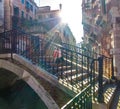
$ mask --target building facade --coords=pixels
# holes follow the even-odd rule
[[[14,24],[18,21],[15,21],[22,18],[23,19],[31,20],[35,19],[36,15],[37,6],[35,2],[33,1],[35,0],[3,0],[5,1],[4,6],[5,11],[4,9],[5,17],[5,30],[8,30],[12,28],[14,22]]]
[[[38,23],[44,24],[44,27],[45,25],[48,31],[61,22],[60,15],[59,16],[60,10],[51,10],[51,7],[49,6],[43,6],[45,7],[40,7],[38,8],[36,16]]]
[[[45,6],[43,7],[39,7],[39,8],[36,15],[37,20],[39,24],[43,25],[45,34],[44,38],[45,37],[47,37],[49,40],[51,37],[52,41],[55,41],[57,43],[63,42],[75,45],[76,41],[68,25],[63,23],[62,21],[61,23],[61,19],[60,15],[61,11],[61,5],[59,10],[51,10],[51,7],[49,6]]]
[[[3,29],[4,25],[4,0],[0,0],[0,32],[4,31],[4,27]]]
[[[120,43],[119,45],[120,39],[120,25],[119,27],[120,19],[120,1],[116,0],[112,1],[114,0],[82,0],[82,13],[83,21],[82,19],[84,34],[83,41],[87,44],[85,45],[90,45],[92,49],[93,49],[99,53],[109,57],[113,57],[114,63],[114,70],[115,76],[116,78],[120,78],[120,66],[119,68],[120,62]]]
[[[101,3],[101,0],[83,0],[82,6],[83,22],[82,20],[83,24],[84,34],[84,39],[85,43],[87,43],[93,46],[92,47],[92,48],[97,50],[97,52],[101,53],[107,56],[109,56],[109,52],[107,47],[110,47],[110,45],[107,46],[103,44],[106,43],[107,37],[108,39],[109,34],[106,33],[108,33],[107,26],[108,21],[107,19],[107,15],[105,11],[106,11],[103,6],[104,6],[104,3]]]
[[[115,66],[114,67],[115,76],[120,80],[120,66],[119,68],[120,62],[120,43],[119,45],[120,41],[120,1],[118,0],[116,0],[112,1],[114,0],[109,0],[109,2],[107,4],[109,12],[108,13],[108,21],[110,22],[111,28],[109,32],[109,33],[111,37],[111,46],[112,44],[111,54],[113,55],[114,61]]]
[[[4,0],[4,6],[3,4],[4,10],[4,23],[3,27],[5,31],[6,31],[16,28],[14,29],[21,27],[19,28],[31,34],[35,34],[34,35],[49,39],[55,39],[53,40],[58,42],[56,43],[62,42],[69,43],[73,45],[77,44],[76,43],[75,39],[68,25],[62,23],[61,20],[60,16],[61,8],[61,4],[60,6],[60,10],[51,10],[50,6],[39,7],[39,9],[34,1],[35,0]]]

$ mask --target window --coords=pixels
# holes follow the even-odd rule
[[[33,13],[33,7],[34,6],[30,5],[30,9]]]
[[[29,12],[30,10],[30,4],[27,0],[25,6],[26,7],[26,11]]]
[[[24,18],[24,11],[21,11],[21,18]]]
[[[34,10],[35,12],[36,15],[36,9]]]
[[[30,9],[29,8],[30,4],[28,3],[30,2],[26,1],[26,8]]]
[[[50,14],[50,18],[53,18],[54,16],[54,14]]]
[[[106,5],[105,0],[102,0],[101,4],[102,6],[102,13],[105,14],[106,14]]]
[[[28,14],[26,14],[26,19],[28,19]]]
[[[40,15],[39,14],[38,19],[42,19],[42,15]]]
[[[14,14],[14,16],[19,16],[19,8],[14,6],[13,8]]]
[[[21,3],[24,4],[24,0],[21,0]]]
[[[87,9],[91,9],[92,8],[92,4],[91,0],[85,0],[85,8]]]
[[[85,0],[85,3],[91,3],[91,0]]]
[[[32,22],[32,17],[30,15],[30,19]]]

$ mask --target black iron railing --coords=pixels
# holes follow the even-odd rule
[[[103,86],[103,82],[107,81],[107,79],[112,77],[114,73],[112,71],[113,67],[112,60],[111,58],[103,57],[103,60],[101,64],[100,63],[99,61],[94,61],[93,63],[93,60],[99,60],[98,56],[102,57],[101,56],[93,52],[86,49],[76,48],[72,49],[71,47],[66,47],[65,44],[61,45],[51,42],[47,48],[46,49],[46,44],[48,44],[48,41],[42,39],[37,36],[33,36],[22,31],[15,30],[11,30],[3,33],[0,33],[0,53],[11,53],[11,57],[13,53],[15,53],[22,56],[38,66],[43,68],[51,74],[58,78],[59,82],[61,82],[61,83],[75,92],[79,94],[67,104],[64,108],[69,109],[73,109],[74,107],[78,107],[79,109],[82,107],[80,106],[85,107],[81,109],[88,109],[89,105],[90,107],[89,109],[91,109],[91,100],[91,96],[94,99],[99,91],[97,90],[101,90],[99,86],[100,82]],[[54,58],[53,55],[55,48],[59,48],[61,52],[62,57],[62,61],[56,63]],[[103,68],[100,72],[101,67],[99,66],[102,64]],[[99,71],[100,73],[101,71],[103,75],[99,75]],[[105,72],[107,71],[108,73]]]
[[[83,48],[74,45],[63,43],[62,43],[64,47],[68,48],[74,51],[76,51],[82,54],[84,54],[92,58],[93,59],[97,59],[99,57],[103,56],[104,57],[103,64],[104,64],[103,67],[103,75],[107,78],[114,78],[114,74],[113,63],[113,58],[111,57],[107,57],[94,51],[88,49],[87,47],[85,48],[81,47]],[[84,63],[88,63],[87,62],[85,58],[83,59]]]
[[[91,86],[87,86],[89,87],[84,88],[84,90],[78,94],[65,105],[60,109],[92,109],[92,96],[90,92],[91,88]]]

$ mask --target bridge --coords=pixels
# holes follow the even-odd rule
[[[7,80],[2,80],[5,85],[1,84],[1,89],[12,85],[18,80],[22,80],[26,82],[42,100],[48,109],[60,109],[58,108],[65,109],[95,109],[96,107],[100,109],[105,108],[105,109],[110,108],[112,101],[114,97],[114,94],[117,89],[116,80],[114,79],[113,60],[111,57],[106,57],[95,52],[96,51],[91,51],[85,48],[80,48],[66,43],[56,44],[55,42],[51,42],[51,39],[47,40],[42,39],[39,37],[31,35],[19,30],[12,30],[0,34],[0,70],[4,70],[10,73],[7,75],[10,77],[5,79]],[[56,96],[59,96],[59,94],[64,95],[63,100],[63,104],[59,104],[59,100],[56,99],[53,95],[54,92],[48,92],[46,87],[54,87],[55,90],[60,90]],[[56,63],[52,55],[55,48],[59,48],[61,51],[63,59],[60,63]],[[64,99],[68,97],[69,102],[64,100]],[[1,74],[3,78],[4,73],[1,73]]]

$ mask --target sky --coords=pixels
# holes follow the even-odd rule
[[[35,0],[35,2],[36,2],[38,6],[51,6],[51,8],[52,10],[59,9],[59,5],[61,2],[62,6],[62,16],[63,22],[68,24],[71,30],[72,31],[77,43],[81,42],[82,41],[81,38],[83,35],[82,22],[81,24],[82,20],[82,13],[81,6],[82,0]]]

